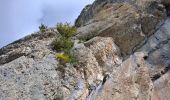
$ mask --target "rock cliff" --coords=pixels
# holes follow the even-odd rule
[[[0,100],[76,100],[169,100],[170,96],[170,71],[169,73],[170,65],[170,18],[168,17],[169,13],[170,4],[168,0],[95,0],[94,3],[85,7],[77,19],[75,24],[78,29],[77,35],[73,38],[75,42],[74,46],[71,51],[73,52],[78,60],[78,65],[67,64],[62,71],[58,70],[59,66],[56,65],[60,62],[55,58],[56,51],[52,50],[51,43],[54,38],[58,36],[59,32],[53,28],[45,30],[45,32],[38,32],[14,42],[0,49]],[[80,39],[87,37],[90,39],[82,43],[78,42]]]

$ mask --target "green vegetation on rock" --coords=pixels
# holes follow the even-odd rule
[[[73,36],[74,36],[77,31],[76,27],[74,26],[72,26],[68,23],[62,24],[64,23],[59,23],[58,25],[57,23],[57,28],[58,32],[63,36],[61,37],[69,38]]]
[[[59,52],[64,51],[64,52],[68,52],[73,46],[74,43],[73,42],[71,39],[72,38],[68,38],[61,36],[60,37],[56,37],[52,43],[54,47],[55,50]]]
[[[39,29],[42,33],[46,31],[45,30],[47,29],[47,26],[43,24],[42,23],[39,27]]]
[[[74,44],[74,43],[71,38],[74,36],[77,31],[77,29],[73,26],[71,26],[71,25],[67,23],[63,24],[64,23],[60,23],[56,25],[58,26],[56,27],[57,29],[60,34],[60,36],[55,38],[53,42],[52,43],[52,44],[54,48],[57,52],[59,52],[61,53],[57,53],[56,56],[56,57],[59,61],[59,63],[60,67],[62,67],[60,66],[64,67],[66,63],[72,63],[72,64],[76,62],[76,58],[75,58],[74,54],[73,54],[69,51],[73,48]],[[64,68],[60,68],[60,69],[64,70],[62,69]]]

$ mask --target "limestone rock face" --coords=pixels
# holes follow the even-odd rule
[[[42,34],[44,33],[38,33],[30,35],[31,36],[26,36],[26,37],[16,41],[9,45],[0,49],[0,64],[4,64],[16,59],[22,56],[28,56],[32,58],[43,58],[43,56],[51,52],[51,50],[49,50],[47,46],[50,46],[51,43],[53,38],[56,36],[57,31],[52,31],[49,29],[46,33]]]
[[[168,18],[165,22],[159,29],[155,34],[148,38],[146,42],[145,40],[145,44],[137,51],[143,51],[148,53],[149,55],[148,59],[147,60],[148,62],[154,66],[155,67],[151,67],[149,68],[150,70],[151,76],[153,79],[154,80],[158,79],[160,76],[168,71],[170,66],[170,36],[170,19]]]
[[[153,86],[154,86],[153,90],[153,94],[151,100],[168,100],[170,93],[169,95],[170,85],[169,87],[170,79],[169,75],[170,63],[170,27],[170,19],[168,18],[165,22],[154,35],[149,38],[148,39],[147,41],[139,51],[144,51],[148,53],[149,54],[147,60],[148,63],[152,65],[149,68],[148,66],[149,70],[150,76],[153,82]]]
[[[152,97],[152,100],[169,100],[170,91],[169,93],[170,88],[169,83],[170,85],[170,72],[168,72],[159,79],[154,82],[154,89]]]
[[[93,91],[93,87],[95,87],[102,82],[106,74],[111,74],[122,62],[121,58],[120,57],[120,53],[119,49],[114,43],[112,38],[110,38],[96,37],[88,41],[83,44],[77,44],[73,50],[75,54],[79,60],[79,65],[77,66],[77,70],[79,74],[80,77],[81,75],[81,81],[82,79],[86,82],[84,83],[86,86],[84,90],[88,90],[88,94],[86,94],[86,96],[87,98],[92,89]],[[86,93],[86,92],[81,91],[82,95]],[[82,98],[84,100],[81,95],[81,97],[78,98]],[[79,99],[77,98],[79,97],[75,98],[73,99]]]
[[[100,66],[102,66],[102,70],[105,72],[108,72],[112,70],[112,68],[116,65],[120,65],[122,62],[120,58],[120,51],[116,44],[114,43],[112,38],[111,37],[105,38],[100,37],[96,37],[92,39],[87,42],[84,43],[85,46],[89,48],[92,52],[92,53],[96,59]]]
[[[40,99],[42,100],[49,99],[53,99],[54,95],[59,94],[60,90],[56,87],[60,85],[59,76],[56,72],[55,68],[58,62],[55,58],[55,54],[54,51],[50,50],[50,45],[53,37],[56,36],[56,32],[48,32],[43,34],[41,33],[34,34],[30,36],[28,36],[13,43],[1,49],[0,50],[0,99],[3,100],[16,100],[20,99],[25,100],[36,100]]]
[[[58,36],[58,31],[52,28],[47,30],[43,33],[39,32],[16,41],[0,49],[0,100],[76,100],[169,100],[170,96],[170,23],[170,19],[167,15],[169,4],[169,0],[95,0],[94,3],[85,7],[75,23],[78,28],[79,26],[77,35],[71,39],[75,41],[74,46],[71,51],[77,59],[77,64],[67,64],[63,67],[59,66],[58,61],[55,57],[57,52],[51,48],[51,43],[54,38]],[[79,39],[86,36],[90,37],[93,36],[90,40],[83,42]]]
[[[27,37],[14,43],[7,46],[1,49],[3,51],[1,56],[2,58],[0,61],[3,61],[0,66],[0,99],[5,100],[21,99],[28,100],[34,100],[41,99],[41,100],[63,99],[68,100],[73,99],[81,99],[83,100],[88,97],[90,92],[90,88],[94,87],[101,83],[106,73],[112,73],[113,71],[122,61],[120,57],[120,52],[118,47],[114,43],[112,38],[97,37],[83,44],[77,44],[73,49],[79,61],[77,66],[75,67],[71,65],[67,65],[64,72],[57,70],[58,66],[57,67],[58,62],[55,56],[55,52],[51,50],[50,44],[52,39],[57,34],[51,33],[45,33],[43,34],[36,34],[38,35],[31,38]],[[10,58],[12,54],[20,54],[24,54],[14,58]],[[43,36],[51,34],[51,36],[40,38],[39,37]],[[23,52],[18,52],[19,50],[23,50]],[[30,48],[26,51],[25,48]],[[3,58],[4,55],[7,56]],[[21,46],[18,48],[16,47]]]
[[[163,5],[158,2],[154,0],[135,0],[137,1],[129,0],[96,0],[93,4],[86,9],[86,11],[81,13],[76,22],[75,25],[79,26],[83,26],[78,29],[78,32],[77,37],[85,37],[83,36],[94,34],[94,36],[97,35],[107,37],[112,37],[115,41],[115,42],[119,47],[121,51],[124,55],[130,54],[130,53],[134,52],[134,48],[141,43],[141,41],[145,40],[145,38],[153,34],[157,28],[163,22],[166,17],[166,13],[165,8]],[[87,15],[92,15],[90,16]]]
[[[116,72],[112,73],[105,83],[101,86],[98,88],[100,88],[93,96],[92,94],[91,100],[150,100],[150,96],[152,92],[153,86],[152,82],[149,76],[149,72],[148,69],[149,65],[147,63],[144,58],[145,58],[146,54],[142,52],[137,52],[128,59],[123,62],[119,67]]]
[[[0,84],[1,82],[0,89],[0,99],[3,100],[15,100],[19,99],[28,100],[35,100],[39,99],[43,100],[48,99],[53,99],[54,95],[59,94],[61,93],[57,87],[60,86],[59,75],[56,73],[55,68],[57,61],[55,60],[53,55],[47,55],[41,60],[39,60],[37,61],[32,58],[28,58],[24,56],[22,56],[11,62],[0,66]]]

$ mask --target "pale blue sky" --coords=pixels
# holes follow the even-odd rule
[[[80,13],[84,6],[93,2],[95,0],[0,0],[0,48],[12,42],[29,34],[37,31],[40,24],[41,23],[43,23],[49,26],[54,26],[56,23],[61,22],[69,22],[74,23],[74,21]]]

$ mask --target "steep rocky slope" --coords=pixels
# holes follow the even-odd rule
[[[105,0],[103,1],[97,0],[88,8],[90,9],[86,9],[86,13],[84,10],[82,13],[78,18],[76,22],[77,27],[78,26],[84,26],[80,28],[79,29],[79,33],[76,37],[83,37],[88,34],[93,34],[102,36],[106,37],[110,36],[111,37],[115,40],[115,42],[119,47],[122,53],[122,54],[127,55],[125,54],[130,54],[135,51],[135,47],[139,45],[145,38],[151,35],[155,32],[156,28],[158,28],[161,23],[165,20],[166,16],[165,11],[166,13],[164,6],[154,0],[125,0]],[[89,15],[93,15],[90,18]]]
[[[78,60],[78,64],[74,66],[70,64],[67,64],[63,71],[58,70],[59,66],[57,66],[58,62],[55,56],[56,52],[52,49],[51,44],[52,40],[60,34],[54,29],[48,29],[43,33],[39,32],[26,37],[4,47],[0,49],[0,100],[68,100],[169,100],[170,96],[170,71],[169,73],[170,65],[170,19],[168,16],[170,4],[167,0],[96,0],[93,4],[86,6],[76,21],[75,25],[79,28],[77,34],[73,39],[76,41],[72,50]],[[77,40],[86,37],[91,38],[91,39],[80,44]]]

